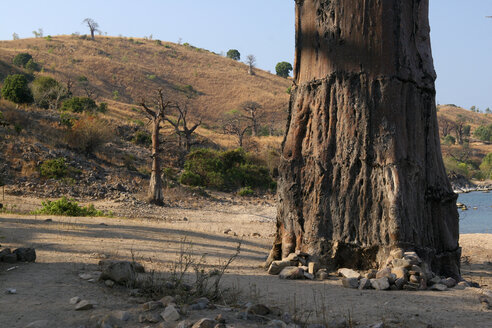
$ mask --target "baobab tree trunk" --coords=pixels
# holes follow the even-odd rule
[[[152,169],[149,188],[148,195],[149,202],[158,205],[163,205],[163,195],[162,186],[161,171],[159,151],[160,144],[159,140],[160,124],[161,120],[160,116],[156,116],[152,121],[153,125],[152,138]]]
[[[392,248],[415,250],[434,272],[459,277],[460,248],[456,199],[446,175],[441,155],[435,104],[435,77],[429,37],[428,0],[296,0],[296,30],[295,87],[291,96],[289,118],[279,170],[277,224],[276,239],[266,264],[296,251],[307,253],[329,269],[344,266],[361,269],[382,266]]]

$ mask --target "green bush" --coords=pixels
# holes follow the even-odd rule
[[[16,74],[7,76],[3,83],[3,87],[1,91],[2,97],[8,100],[18,104],[25,103],[32,103],[33,99],[31,91],[28,86],[28,82],[25,76],[20,74]]]
[[[279,62],[276,66],[276,74],[279,76],[286,78],[288,77],[290,73],[293,69],[292,65],[290,63],[283,61],[285,62]]]
[[[230,49],[227,53],[226,55],[227,57],[237,61],[241,60],[240,59],[240,52],[238,50],[234,49]]]
[[[104,102],[103,102],[101,103],[100,103],[98,107],[98,111],[102,113],[106,113],[108,109],[108,104]]]
[[[240,189],[238,194],[241,196],[245,197],[246,196],[251,196],[255,193],[254,192],[251,188],[251,187],[246,186],[248,187],[244,187]]]
[[[492,141],[492,124],[491,124],[487,126],[482,125],[477,128],[474,133],[474,136],[479,139],[483,141]]]
[[[13,59],[13,64],[19,67],[25,68],[27,63],[34,58],[28,53],[18,53]]]
[[[92,204],[85,207],[78,206],[80,205],[72,199],[67,199],[66,197],[62,197],[62,198],[56,201],[52,201],[48,200],[42,202],[42,208],[33,212],[33,214],[57,215],[64,216],[78,216],[76,217],[85,216],[91,217],[102,216],[110,216],[112,213],[105,213],[102,211],[94,209],[96,208]]]
[[[492,153],[488,153],[483,159],[481,164],[480,165],[480,169],[483,175],[486,179],[492,179]]]
[[[44,161],[41,165],[40,168],[40,175],[43,177],[53,179],[60,179],[66,177],[68,173],[68,168],[67,166],[64,158],[56,158],[58,159],[53,159]]]
[[[444,144],[448,145],[452,145],[456,143],[456,139],[452,136],[451,135],[447,135],[443,140]]]
[[[40,65],[37,63],[32,60],[34,59],[31,59],[26,63],[25,68],[28,70],[32,72],[36,72],[40,71]]]
[[[98,106],[96,105],[95,101],[87,97],[73,97],[63,102],[62,107],[61,105],[61,110],[66,111],[81,113],[82,112],[94,112],[99,110]]]
[[[64,126],[70,128],[72,128],[74,124],[77,120],[78,118],[70,113],[68,112],[61,112],[60,114],[60,118],[59,125]]]
[[[149,147],[152,143],[152,139],[151,134],[145,131],[137,131],[134,136],[132,140],[135,144],[142,145],[146,147]]]
[[[50,104],[54,107],[58,107],[60,101],[67,97],[66,91],[62,85],[58,81],[51,77],[45,76],[38,76],[32,83],[31,87],[33,95],[34,100],[37,106],[45,109],[50,108]]]
[[[184,166],[184,170],[180,178],[180,182],[187,185],[206,187],[219,190],[232,190],[243,187],[259,188],[266,189],[275,187],[275,183],[271,177],[267,168],[261,163],[257,163],[253,161],[251,156],[240,148],[235,150],[223,151],[217,151],[209,149],[198,149],[193,151],[188,155]]]

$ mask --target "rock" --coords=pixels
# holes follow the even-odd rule
[[[441,283],[441,278],[437,276],[433,277],[433,278],[429,280],[429,284],[432,285]]]
[[[93,279],[93,275],[88,273],[81,273],[80,275],[79,273],[79,278],[84,280],[88,280]]]
[[[144,271],[143,266],[135,262],[123,261],[103,260],[99,262],[102,270],[101,279],[105,280],[109,279],[114,281],[119,284],[124,284],[132,282],[136,279],[137,273],[143,273]]]
[[[403,286],[403,290],[412,291],[417,291],[419,289],[420,285],[412,283],[408,283]]]
[[[376,277],[376,275],[378,271],[374,269],[370,269],[372,270],[368,270],[365,274],[364,277],[368,279],[375,279]]]
[[[52,327],[52,326],[48,320],[39,320],[32,322],[24,327],[26,328],[47,328]]]
[[[389,268],[385,268],[381,270],[379,270],[376,274],[376,278],[374,279],[379,279],[385,277],[390,277],[391,273],[391,269]]]
[[[7,288],[5,292],[7,294],[14,295],[12,294],[17,294],[17,290],[13,288]]]
[[[479,300],[481,304],[481,310],[483,311],[487,311],[491,309],[490,302],[488,298],[484,295],[480,295],[479,298]]]
[[[172,296],[164,296],[160,301],[164,307],[167,307],[170,303],[174,303],[175,302],[175,298]]]
[[[378,290],[385,290],[389,289],[390,285],[389,281],[387,277],[381,277],[383,278],[375,279],[370,279],[371,286],[375,289]]]
[[[105,280],[105,285],[110,288],[112,288],[115,284],[116,283],[112,280],[108,279],[109,280]]]
[[[287,328],[287,324],[284,322],[280,320],[271,320],[267,325],[267,327],[276,328]]]
[[[34,248],[19,248],[13,251],[13,253],[17,255],[18,262],[19,261],[24,262],[35,262],[36,258],[36,253]]]
[[[304,272],[304,276],[305,278],[310,280],[314,280],[315,276],[314,278],[314,275],[308,272]]]
[[[359,287],[359,282],[357,278],[342,278],[342,283],[345,288],[351,288],[355,289]]]
[[[300,268],[292,266],[288,266],[290,267],[286,267],[280,272],[279,277],[281,279],[303,279],[304,277],[304,270]]]
[[[411,276],[410,274],[409,280],[410,282],[415,283],[420,283],[420,278],[417,276],[412,274]]]
[[[77,296],[74,296],[76,297],[72,297],[69,301],[69,304],[74,305],[80,302],[81,300],[81,298]]]
[[[4,256],[10,254],[11,254],[11,249],[9,248],[5,248],[1,250],[0,251],[0,261],[2,261]]]
[[[318,270],[316,274],[316,278],[320,280],[324,280],[329,278],[329,274],[327,270],[325,269],[322,269]]]
[[[172,322],[177,321],[180,319],[180,315],[174,305],[170,304],[171,305],[168,305],[160,315],[163,319],[164,321],[168,322]]]
[[[318,267],[318,263],[316,262],[309,262],[308,265],[308,273],[312,275],[314,275],[317,271]]]
[[[400,259],[402,258],[404,253],[403,249],[399,248],[398,248],[396,249],[395,249],[390,252],[390,256],[391,256],[395,259]]]
[[[272,275],[278,275],[284,268],[297,265],[297,263],[289,260],[284,260],[280,261],[273,261],[270,266],[267,272]]]
[[[264,316],[269,314],[271,311],[268,307],[262,304],[255,304],[248,306],[248,307],[246,311],[247,314],[251,314]]]
[[[76,311],[80,311],[92,309],[93,308],[93,304],[90,302],[86,300],[82,300],[76,304],[75,309]]]
[[[203,297],[203,298],[196,299],[190,307],[191,310],[203,310],[207,308],[210,302],[209,301],[207,298]]]
[[[223,323],[218,323],[213,327],[216,328],[227,328],[227,326]]]
[[[219,323],[225,323],[226,321],[222,314],[218,314],[215,319],[215,321],[217,321]]]
[[[449,288],[454,288],[452,287],[456,286],[456,280],[450,277],[447,278],[442,280],[440,283],[444,285]]]
[[[163,306],[163,304],[159,301],[149,301],[151,302],[147,302],[142,305],[142,310],[145,311],[152,311],[156,309],[164,307]]]
[[[150,312],[149,312],[139,315],[138,321],[141,323],[158,323],[160,320],[160,318],[158,314]],[[162,317],[162,314],[161,315]]]
[[[430,289],[434,291],[446,291],[448,289],[446,285],[442,284],[436,284],[432,285]]]
[[[232,231],[229,227],[228,229],[226,229],[222,232],[225,234],[227,234],[231,232]]]
[[[290,253],[285,259],[282,260],[288,261],[297,262],[299,261],[299,257],[298,254],[294,253]]]
[[[112,317],[113,317],[118,320],[122,321],[126,321],[125,322],[130,320],[131,316],[130,312],[126,311],[117,310],[112,313]]]
[[[395,269],[397,267],[410,268],[412,264],[410,260],[406,259],[401,259],[397,258],[392,261],[392,264]]]
[[[337,271],[338,275],[347,278],[353,278],[360,279],[361,277],[360,273],[351,269],[346,268],[342,268]]]
[[[406,276],[405,278],[400,278],[396,279],[394,284],[397,288],[399,290],[403,289],[404,284],[407,282]]]
[[[176,327],[177,328],[190,328],[192,325],[193,324],[186,320],[182,320],[184,321],[179,322]]]
[[[370,289],[372,286],[370,280],[366,278],[362,278],[361,280],[360,278],[359,287],[357,287],[361,290]]]
[[[379,322],[374,324],[373,324],[363,327],[364,328],[383,328],[385,327],[384,322]]]
[[[192,328],[214,328],[215,324],[216,324],[215,320],[213,320],[208,318],[204,318],[194,323],[196,324],[193,324]]]
[[[16,254],[12,253],[8,254],[5,254],[2,259],[3,262],[13,264],[17,262],[17,258],[18,258]]]
[[[391,273],[395,275],[397,280],[398,279],[402,278],[406,279],[408,271],[403,267],[396,267],[391,269]]]

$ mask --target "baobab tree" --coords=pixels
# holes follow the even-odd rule
[[[161,173],[160,152],[160,142],[159,137],[160,133],[161,123],[165,118],[167,110],[171,107],[172,103],[165,100],[164,94],[162,89],[157,89],[157,98],[154,104],[154,109],[151,109],[144,99],[141,100],[140,104],[151,121],[152,125],[152,169],[148,194],[148,199],[151,204],[162,205],[163,203],[163,197]]]
[[[254,69],[256,64],[256,58],[254,55],[250,54],[251,55],[248,55],[246,59],[246,63],[248,66],[248,74],[251,75],[255,75]]]
[[[94,40],[95,38],[95,32],[99,32],[99,26],[97,22],[96,22],[91,18],[87,18],[83,20],[83,23],[86,23],[90,30],[91,35],[91,39]]]
[[[330,1],[296,0],[296,44],[293,86],[290,103],[290,113],[280,161],[278,187],[277,231],[273,247],[266,264],[296,251],[309,254],[323,266],[330,268],[346,266],[360,269],[382,267],[393,249],[413,250],[438,274],[459,278],[460,249],[456,198],[445,172],[440,148],[435,101],[435,74],[431,52],[428,16],[428,0],[395,0],[373,1],[334,0]]]
[[[189,110],[189,106],[186,104],[182,106],[176,103],[173,107],[178,111],[178,117],[177,121],[172,120],[167,115],[163,118],[172,125],[175,130],[175,132],[178,136],[179,140],[179,144],[181,147],[181,138],[184,138],[184,142],[186,151],[190,151],[192,144],[192,135],[201,124],[203,120],[200,118],[197,123],[196,123],[190,127],[188,120],[190,111]]]
[[[259,103],[252,101],[246,101],[241,104],[240,107],[241,110],[247,113],[247,115],[242,115],[243,117],[251,122],[252,132],[252,136],[257,136],[259,128],[259,122],[263,117],[262,107]]]

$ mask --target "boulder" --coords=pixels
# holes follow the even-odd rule
[[[342,278],[342,283],[345,288],[350,288],[357,289],[359,286],[359,280],[356,278]]]
[[[371,279],[363,278],[359,280],[359,287],[357,287],[361,290],[370,289],[372,286],[370,280]]]
[[[19,261],[24,262],[35,262],[36,258],[36,253],[34,248],[19,248],[13,251],[13,253],[17,255],[18,262]]]
[[[397,280],[398,279],[402,278],[406,279],[408,273],[407,269],[404,268],[406,267],[395,267],[391,269],[391,273],[395,275]]]
[[[406,259],[395,259],[391,261],[394,268],[399,267],[406,268],[410,268],[412,264],[410,260]]]
[[[267,272],[272,275],[278,275],[284,268],[297,265],[297,262],[292,261],[288,260],[283,260],[281,261],[273,261],[270,266]]]
[[[17,262],[17,255],[13,253],[9,253],[11,254],[5,254],[2,259],[3,262],[13,264]]]
[[[286,267],[280,272],[279,277],[281,279],[304,279],[304,271],[302,268],[291,266],[287,267]]]
[[[444,279],[439,282],[449,288],[454,288],[452,287],[456,286],[456,280],[450,277],[445,279]]]
[[[325,269],[321,269],[316,272],[316,278],[320,280],[324,280],[329,278],[329,274],[327,270]]]
[[[169,322],[174,322],[179,320],[180,319],[180,315],[174,305],[170,304],[171,305],[168,305],[160,315],[164,321]]]
[[[370,279],[371,286],[375,289],[378,290],[386,290],[390,288],[390,284],[388,278],[386,277],[381,277],[383,278],[375,279]]]
[[[135,262],[121,261],[104,260],[99,262],[100,267],[101,265],[102,273],[99,279],[106,280],[110,279],[119,284],[126,284],[132,282],[134,282],[137,276],[137,273],[141,273],[144,272],[143,266]]]
[[[346,268],[342,268],[337,271],[338,275],[347,278],[353,278],[360,279],[361,277],[360,273],[354,270]]]
[[[0,250],[0,261],[2,261],[4,256],[10,254],[11,254],[11,249],[9,248],[4,248]]]
[[[379,279],[385,277],[389,278],[391,274],[391,269],[389,268],[385,268],[383,269],[378,271],[376,275],[375,279]]]

